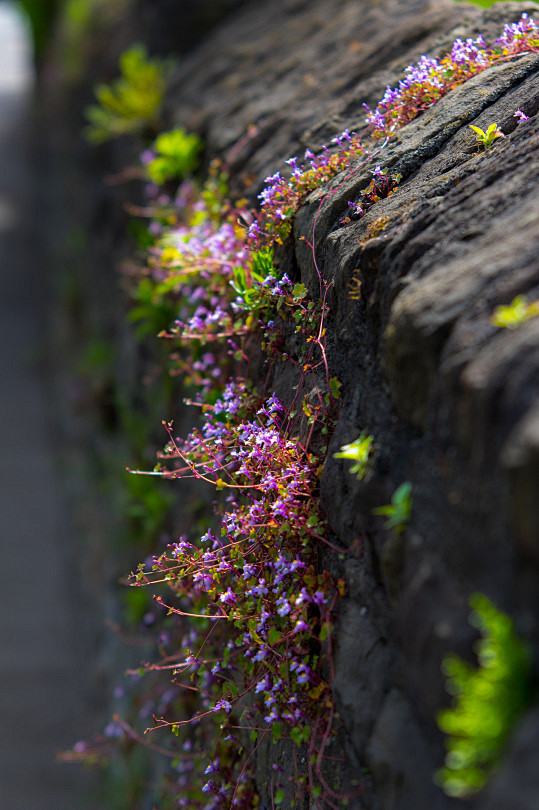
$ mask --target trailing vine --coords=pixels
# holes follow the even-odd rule
[[[150,588],[160,617],[156,622],[156,655],[130,675],[136,683],[138,717],[117,715],[98,741],[75,745],[74,755],[88,758],[110,749],[112,742],[127,746],[140,741],[173,760],[161,790],[159,808],[256,808],[255,758],[269,740],[290,746],[292,769],[275,766],[269,790],[273,807],[285,802],[296,808],[308,796],[317,808],[343,808],[349,799],[327,782],[325,756],[334,731],[332,629],[345,585],[319,566],[319,549],[322,543],[343,554],[331,536],[318,500],[318,484],[339,405],[340,383],[330,375],[325,340],[328,284],[319,274],[320,296],[312,301],[304,285],[288,278],[281,264],[294,216],[309,192],[369,164],[373,180],[350,205],[344,223],[362,216],[382,198],[397,191],[400,175],[391,176],[376,162],[391,135],[463,81],[510,55],[539,49],[539,29],[526,13],[488,49],[481,37],[455,42],[450,54],[441,60],[426,56],[407,69],[397,88],[389,88],[374,111],[367,109],[367,133],[362,138],[346,130],[315,155],[307,149],[303,160],[291,157],[287,169],[267,177],[257,212],[246,210],[244,201],[230,201],[225,174],[216,162],[202,185],[189,176],[170,194],[171,181],[194,170],[200,142],[180,131],[164,134],[142,156],[140,170],[154,182],[167,183],[166,190],[150,183],[146,209],[151,240],[145,261],[134,273],[132,320],[156,328],[170,347],[170,373],[181,375],[200,421],[185,438],[177,435],[173,422],[165,422],[166,442],[153,471],[132,471],[169,479],[191,478],[215,490],[216,520],[198,533],[169,538],[165,548],[139,565],[127,580],[132,588]],[[394,495],[392,503],[376,510],[394,532],[404,531],[412,509],[412,484],[406,481]],[[372,437],[362,434],[357,441],[343,447],[337,457],[355,461],[350,471],[362,478],[368,468]],[[284,369],[295,385],[279,397],[273,384]],[[141,719],[147,728],[143,735],[135,726]]]

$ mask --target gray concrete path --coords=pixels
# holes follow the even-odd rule
[[[54,463],[54,449],[48,427],[46,388],[40,370],[43,289],[39,277],[39,262],[33,230],[33,181],[26,121],[31,86],[27,34],[12,5],[0,3],[0,443],[0,810],[97,810],[99,804],[81,767],[56,763],[56,752],[73,744],[89,727],[82,696],[85,674],[75,656],[73,607],[69,602],[68,568],[61,549],[62,509]]]

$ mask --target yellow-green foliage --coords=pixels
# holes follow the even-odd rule
[[[536,301],[528,303],[525,296],[521,295],[514,298],[510,305],[497,307],[491,318],[491,322],[494,326],[512,329],[516,328],[532,318],[539,315],[539,301]]]
[[[144,46],[135,45],[122,54],[120,61],[121,76],[112,83],[98,85],[95,91],[98,104],[90,107],[85,112],[90,125],[87,129],[87,138],[94,143],[100,143],[120,136],[158,127],[161,108],[166,87],[166,79],[169,63],[159,59],[149,59]]]
[[[340,458],[349,460],[355,462],[350,468],[350,472],[357,475],[359,479],[363,478],[367,472],[369,459],[372,448],[373,437],[365,432],[362,432],[358,438],[353,442],[346,444],[341,447],[339,452],[334,453],[334,458]]]
[[[470,623],[480,631],[482,638],[475,644],[479,667],[471,666],[456,655],[445,656],[441,669],[448,676],[446,689],[454,697],[453,706],[437,715],[439,727],[447,735],[445,767],[436,772],[436,781],[449,796],[465,797],[473,794],[483,787],[499,759],[508,735],[528,702],[530,695],[530,663],[528,650],[515,633],[513,624],[509,617],[496,609],[484,594],[474,594],[470,600]]]
[[[493,144],[496,139],[506,137],[498,127],[496,123],[491,123],[486,131],[485,131],[478,127],[473,125],[468,125],[475,133],[477,142],[483,146],[484,150],[488,150]]]
[[[157,156],[148,164],[147,169],[150,178],[155,184],[160,185],[171,179],[180,180],[195,170],[198,163],[198,157],[203,147],[201,139],[195,134],[189,134],[183,129],[179,128],[168,132],[162,133],[157,137],[153,147]]]

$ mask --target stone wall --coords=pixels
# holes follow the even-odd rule
[[[330,189],[311,194],[297,216],[285,262],[316,298],[318,279],[312,251],[301,237],[314,235],[317,268],[331,284],[327,347],[331,373],[342,381],[342,406],[322,480],[322,502],[336,539],[351,551],[343,560],[327,558],[324,563],[345,577],[348,587],[336,632],[335,697],[347,731],[340,742],[351,772],[368,768],[372,783],[350,806],[391,810],[445,810],[455,805],[433,783],[432,774],[443,762],[443,741],[434,718],[447,701],[440,663],[448,651],[470,658],[474,634],[467,621],[469,595],[481,590],[514,619],[521,635],[536,646],[539,627],[539,318],[515,330],[498,330],[489,322],[494,308],[522,293],[539,299],[538,86],[539,55],[523,55],[498,64],[463,84],[402,130],[377,155],[382,167],[403,175],[396,193],[378,203],[359,221],[341,225],[348,205],[370,181],[364,169],[339,178]],[[283,160],[308,148],[315,151],[344,129],[364,129],[363,101],[374,107],[388,85],[396,85],[404,68],[424,54],[445,55],[455,38],[482,36],[491,43],[506,23],[539,11],[534,3],[499,3],[488,10],[447,1],[274,0],[248,4],[228,17],[181,60],[167,100],[168,122],[200,132],[207,144],[206,158],[220,156],[231,170],[232,187],[254,201],[265,176],[282,167]],[[532,810],[539,803],[539,779],[533,758],[539,753],[539,717],[533,708],[516,730],[498,775],[470,806],[482,810]],[[407,532],[395,538],[372,513],[405,480],[413,483],[414,509]],[[377,450],[373,474],[359,482],[332,453],[364,430],[374,435]],[[468,124],[486,128],[495,121],[505,135],[490,152],[478,151]],[[272,755],[259,755],[258,771],[263,799]],[[286,390],[290,380],[275,377],[275,390]],[[531,120],[519,124],[513,113],[521,108]],[[360,280],[360,296],[350,295],[355,278]]]

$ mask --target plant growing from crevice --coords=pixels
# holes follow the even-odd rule
[[[504,134],[498,127],[497,123],[491,123],[485,132],[479,127],[472,125],[468,125],[474,132],[476,137],[476,141],[482,146],[485,151],[489,150],[493,145],[496,139],[505,138]]]
[[[456,39],[450,53],[442,59],[425,55],[415,64],[405,69],[404,77],[394,89],[388,86],[382,99],[373,111],[366,105],[368,123],[372,128],[372,135],[377,138],[386,138],[430,107],[452,89],[506,56],[539,50],[539,27],[527,13],[523,13],[519,22],[504,26],[502,34],[489,48],[481,35],[475,39]]]
[[[358,197],[363,211],[394,191],[399,180],[375,163],[390,136],[455,86],[506,55],[539,49],[537,25],[525,15],[488,49],[481,39],[456,41],[450,55],[439,62],[426,56],[408,69],[398,89],[389,88],[374,112],[368,111],[366,137],[345,131],[315,155],[308,149],[303,161],[291,157],[284,177],[278,171],[266,179],[259,211],[247,211],[245,201],[230,202],[223,173],[214,165],[205,185],[189,179],[174,192],[152,188],[144,215],[149,217],[147,262],[132,272],[136,309],[132,317],[156,329],[169,349],[171,374],[183,377],[201,419],[186,437],[177,436],[173,423],[165,422],[168,440],[153,470],[140,473],[171,480],[190,479],[213,489],[216,518],[211,526],[167,538],[163,547],[138,566],[129,581],[134,589],[146,588],[154,597],[155,655],[130,674],[138,686],[128,714],[118,715],[102,742],[108,752],[113,741],[127,749],[137,742],[160,750],[173,761],[160,795],[160,806],[199,808],[255,808],[254,762],[260,745],[270,739],[291,746],[294,774],[272,779],[272,802],[276,805],[291,795],[296,804],[308,796],[318,809],[345,806],[347,799],[326,781],[324,769],[334,724],[332,630],[336,605],[346,586],[320,567],[320,546],[344,553],[332,541],[318,502],[318,484],[340,399],[340,382],[331,376],[325,341],[329,283],[323,279],[316,261],[315,230],[308,237],[320,283],[319,297],[312,298],[303,283],[290,279],[280,265],[280,247],[290,234],[296,211],[308,195],[341,176],[372,165],[372,180]],[[412,483],[406,482],[395,491],[391,503],[373,510],[397,536],[404,531],[412,513]],[[335,455],[353,461],[351,472],[361,478],[368,470],[372,437],[364,434]],[[283,399],[272,393],[275,369],[292,368],[296,381]],[[175,182],[183,173],[164,162],[152,177],[158,184]],[[147,153],[142,162],[149,167],[157,155]],[[307,380],[311,394],[301,402]],[[339,178],[321,200],[338,188]]]
[[[410,482],[403,482],[394,493],[389,504],[379,507],[373,509],[373,514],[387,517],[385,527],[397,535],[403,533],[411,517],[413,504],[412,485]]]
[[[89,124],[86,130],[86,135],[91,142],[96,144],[125,135],[139,133],[145,130],[154,131],[159,130],[161,108],[166,87],[166,80],[171,63],[161,59],[152,59],[148,57],[145,47],[141,45],[134,45],[121,55],[119,64],[121,76],[109,84],[100,84],[94,89],[98,103],[87,108],[86,114]]]
[[[200,138],[194,133],[188,134],[182,127],[166,132],[160,133],[151,148],[144,153],[144,161],[149,179],[158,186],[162,185],[171,180],[180,181],[195,171],[198,165],[200,153],[204,147]]]
[[[365,432],[362,432],[358,438],[353,442],[343,445],[338,452],[333,454],[334,458],[341,459],[345,459],[354,462],[349,470],[351,474],[355,474],[359,480],[363,479],[367,473],[372,450],[373,437]]]
[[[539,301],[528,302],[525,295],[520,295],[515,297],[509,305],[503,305],[496,308],[491,318],[492,325],[501,328],[515,329],[531,319],[539,316]]]
[[[385,198],[390,196],[396,189],[402,178],[402,174],[396,174],[388,176],[386,171],[381,169],[380,165],[377,165],[371,173],[373,177],[368,186],[361,192],[359,201],[355,202],[351,201],[348,202],[349,211],[348,215],[341,220],[340,224],[345,225],[349,223],[353,220],[361,219],[374,204]]]
[[[446,736],[447,753],[444,767],[437,772],[436,781],[448,795],[463,798],[473,795],[483,787],[498,764],[509,736],[530,700],[531,693],[530,651],[518,637],[511,619],[496,608],[484,594],[474,594],[470,599],[470,623],[480,631],[481,639],[474,645],[479,665],[472,666],[454,654],[443,658],[442,670],[447,677],[447,691],[453,698],[453,706],[438,713],[438,724]]]

